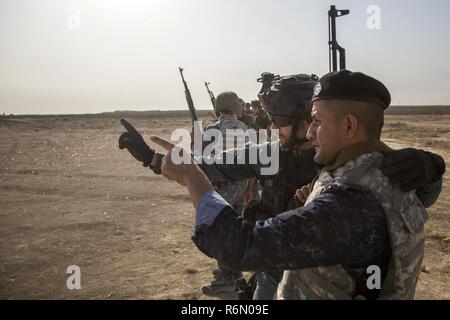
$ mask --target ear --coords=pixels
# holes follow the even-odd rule
[[[345,136],[349,138],[355,137],[357,133],[359,128],[359,124],[357,119],[354,115],[350,114],[346,114],[344,117],[345,132]]]

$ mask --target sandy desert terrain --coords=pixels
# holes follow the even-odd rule
[[[140,166],[127,152],[117,149],[117,138],[123,130],[117,117],[62,116],[58,117],[14,117],[0,120],[0,299],[208,299],[201,292],[201,286],[211,280],[211,272],[216,263],[199,252],[190,239],[193,228],[194,210],[186,190]],[[450,237],[450,175],[447,169],[442,193],[438,202],[429,209],[429,220],[426,226],[426,251],[424,265],[416,295],[417,299],[450,299],[450,241],[444,239]],[[396,148],[412,146],[440,153],[450,165],[450,115],[388,115],[383,138],[387,143]],[[146,135],[155,134],[168,138],[174,128],[189,127],[190,119],[181,117],[152,119],[128,119]],[[78,265],[81,269],[81,290],[68,290],[66,286],[68,265]]]

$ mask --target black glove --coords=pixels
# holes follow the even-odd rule
[[[380,166],[383,174],[387,176],[391,183],[400,185],[401,190],[405,192],[422,187],[437,180],[445,171],[445,163],[441,157],[432,153],[412,148],[406,148],[385,154]]]
[[[139,134],[135,128],[129,123],[125,119],[121,119],[120,121],[127,131],[121,134],[119,138],[119,148],[122,149],[126,148],[135,159],[143,163],[143,166],[148,167],[152,161],[155,151],[148,146],[144,140],[141,134]]]
[[[263,209],[261,204],[259,200],[253,199],[250,202],[245,205],[242,214],[242,218],[246,221],[253,223],[254,223],[258,220],[265,220],[272,216],[271,215],[261,210]]]

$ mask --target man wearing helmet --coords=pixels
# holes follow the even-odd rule
[[[239,98],[236,93],[230,91],[221,93],[216,98],[214,110],[218,119],[216,122],[206,127],[204,131],[204,136],[208,134],[208,131],[214,129],[219,130],[223,137],[223,141],[227,141],[227,129],[235,130],[239,129],[244,131],[247,130],[247,126],[237,118],[243,113],[242,99]],[[237,212],[241,212],[244,204],[243,197],[246,185],[246,180],[240,180],[232,181],[223,179],[219,179],[212,183],[215,190],[234,207]],[[202,287],[203,294],[212,294],[235,290],[235,281],[242,277],[242,273],[224,267],[220,266],[213,271],[214,280],[209,284]],[[207,141],[203,141],[203,149],[211,142]]]

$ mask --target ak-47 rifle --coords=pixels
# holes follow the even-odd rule
[[[210,82],[206,82],[206,80],[204,83],[206,87],[208,93],[210,97],[210,100],[212,104],[213,108],[215,108],[215,97],[212,91],[210,90],[208,84],[209,86]]]
[[[346,67],[345,53],[345,49],[338,44],[336,37],[336,18],[349,14],[351,10],[337,10],[334,5],[331,5],[328,14],[328,19],[329,41],[328,40],[329,48],[329,71],[337,71],[337,50],[339,53],[339,70],[345,69]]]
[[[195,109],[194,105],[189,88],[188,87],[183,75],[183,68],[179,67],[179,69],[182,79],[185,91],[186,100],[187,102],[191,117],[192,121],[192,128],[194,132],[194,123],[198,120]]]
[[[206,80],[204,83],[208,92],[212,106],[213,106],[213,110],[216,110],[215,109],[215,97],[213,93],[209,88],[209,86],[210,82],[206,82]],[[214,120],[217,120],[217,116],[218,116],[214,111],[213,113],[209,113]]]

